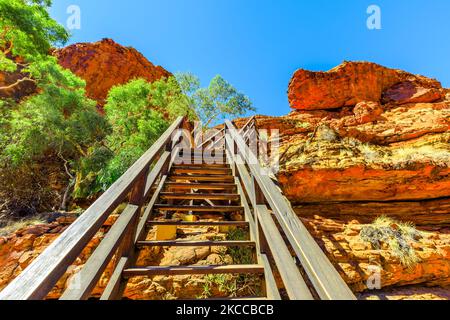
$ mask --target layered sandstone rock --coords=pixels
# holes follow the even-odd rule
[[[74,73],[86,81],[87,96],[95,100],[101,105],[103,105],[110,88],[116,85],[124,84],[133,79],[139,78],[143,78],[151,82],[158,80],[164,77],[168,78],[171,74],[162,67],[154,65],[146,59],[143,55],[133,48],[121,46],[110,39],[103,39],[102,41],[91,43],[77,43],[56,51],[54,53],[61,65]]]
[[[289,88],[289,96],[292,107],[298,109],[283,117],[257,117],[257,127],[264,129],[280,129],[281,139],[279,181],[287,197],[295,204],[313,203],[380,202],[392,201],[404,204],[408,201],[423,201],[450,198],[450,101],[445,96],[446,91],[437,81],[398,70],[389,69],[372,63],[356,62],[347,62],[328,72],[309,72],[301,69],[294,75]],[[236,125],[243,126],[245,119],[238,119]],[[438,215],[449,213],[440,211]]]
[[[279,183],[285,195],[294,205],[295,209],[347,281],[355,291],[365,291],[370,260],[382,269],[383,288],[418,284],[422,286],[448,286],[450,274],[449,263],[450,185],[450,101],[447,92],[437,81],[397,70],[388,69],[371,63],[345,63],[326,73],[299,70],[294,76],[289,87],[289,97],[291,105],[295,110],[283,117],[257,116],[257,126],[261,129],[278,129],[281,135]],[[403,221],[413,221],[421,231],[428,232],[415,247],[422,261],[410,271],[397,262],[388,248],[376,251],[358,237],[363,224],[370,224],[382,214]],[[409,294],[397,295],[392,299],[418,299],[436,297],[432,294]],[[243,126],[247,119],[237,119],[236,126]],[[332,219],[316,218],[317,214]],[[369,292],[361,298],[372,297]]]
[[[384,101],[400,104],[426,102],[433,102],[441,99],[446,95],[439,82],[425,77],[415,75],[399,70],[390,69],[373,63],[361,62],[347,62],[327,72],[314,72],[301,69],[296,71],[289,85],[288,96],[292,108],[302,110],[333,109],[349,106],[353,106],[363,101],[380,101],[383,97]]]
[[[380,249],[374,248],[372,244],[361,239],[360,232],[364,226],[357,221],[346,223],[340,220],[325,219],[319,216],[301,219],[345,280],[355,292],[362,292],[368,289],[369,279],[379,271],[381,288],[419,284],[423,286],[439,286],[444,287],[450,285],[450,233],[421,232],[420,238],[415,242],[410,244],[419,259],[417,263],[411,266],[405,266],[385,242]]]

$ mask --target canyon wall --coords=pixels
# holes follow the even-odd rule
[[[130,47],[125,47],[116,43],[110,39],[105,39],[94,43],[80,43],[74,44],[59,50],[55,50],[53,54],[57,57],[60,65],[70,70],[75,74],[86,81],[86,86],[87,96],[97,101],[99,105],[103,105],[111,87],[127,83],[131,80],[138,78],[142,78],[152,82],[171,76],[171,73],[160,66],[156,66],[149,61],[139,52],[135,49]]]

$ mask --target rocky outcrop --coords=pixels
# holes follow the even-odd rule
[[[135,78],[143,78],[151,82],[158,80],[164,77],[168,78],[171,74],[162,67],[154,65],[146,59],[143,55],[133,48],[121,46],[110,39],[103,39],[102,41],[91,43],[77,43],[55,51],[54,54],[62,66],[68,69],[86,81],[86,88],[88,97],[94,99],[101,105],[103,105],[107,96],[109,89],[116,85],[124,84]]]
[[[348,62],[326,73],[317,73],[300,70],[294,76],[289,89],[291,106],[298,109],[283,117],[257,117],[257,127],[265,129],[279,129],[281,136],[279,181],[286,196],[295,204],[319,204],[323,207],[328,203],[368,203],[363,211],[373,203],[373,208],[380,210],[379,202],[399,202],[406,208],[410,202],[412,208],[417,206],[413,203],[440,199],[446,203],[445,199],[450,197],[450,101],[443,95],[447,90],[442,88],[437,81],[397,70],[393,70],[371,63],[352,63]],[[433,96],[429,99],[410,96],[405,104],[405,97],[411,87],[406,81],[439,93],[439,97]],[[438,210],[432,206],[422,206],[423,210],[435,218],[450,214],[447,205]],[[244,125],[245,119],[236,120],[238,126]],[[449,219],[444,217],[440,222],[448,223]],[[392,212],[387,204],[383,208]],[[379,214],[386,212],[382,209]]]
[[[360,62],[346,62],[341,65],[327,72],[314,72],[301,69],[296,71],[290,82],[288,92],[289,101],[292,108],[300,110],[312,110],[335,109],[355,105],[363,101],[378,101],[391,102],[400,104],[438,101],[446,95],[439,82],[422,76],[415,75],[399,70],[390,69],[374,63]]]
[[[417,242],[410,244],[418,258],[418,262],[412,266],[405,266],[393,253],[392,249],[385,244],[380,248],[375,248],[369,243],[361,239],[360,232],[364,226],[357,221],[346,223],[340,220],[332,220],[317,216],[310,218],[302,218],[304,223],[345,280],[355,292],[367,291],[370,278],[379,272],[380,288],[418,284],[422,286],[439,286],[444,287],[450,285],[450,233],[422,232]]]
[[[294,111],[283,117],[257,116],[257,128],[279,130],[281,135],[279,183],[285,195],[333,262],[339,267],[342,275],[355,291],[364,291],[370,261],[381,268],[383,288],[419,284],[423,286],[448,286],[450,274],[449,263],[450,185],[450,100],[447,91],[437,81],[398,70],[389,69],[372,63],[352,63],[348,62],[328,72],[297,71],[289,85],[289,100]],[[364,224],[370,224],[383,214],[399,221],[413,221],[421,231],[428,232],[415,246],[421,261],[414,269],[408,270],[392,257],[389,247],[376,251],[360,239],[359,232]],[[243,127],[246,119],[237,119],[236,124]]]

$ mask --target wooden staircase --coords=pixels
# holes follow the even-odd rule
[[[254,118],[238,131],[231,122],[226,121],[224,128],[200,145],[194,141],[190,123],[180,116],[149,150],[13,281],[0,294],[0,300],[35,300],[44,299],[96,235],[114,211],[122,204],[126,206],[79,272],[74,277],[62,296],[62,300],[88,300],[107,267],[112,265],[112,273],[100,300],[122,299],[129,279],[136,277],[151,277],[159,275],[199,275],[222,274],[247,275],[259,277],[261,285],[260,295],[256,297],[232,297],[232,299],[351,300],[355,297],[293,210],[281,191],[261,166],[256,152],[249,149],[250,142],[259,140]],[[139,264],[139,255],[143,249],[151,247],[215,247],[242,248],[253,251],[253,258],[241,263],[224,265],[147,266]],[[200,228],[205,226],[221,228],[228,227],[248,231],[247,239],[225,239],[190,240],[177,234],[169,239],[148,237],[155,228]]]
[[[207,164],[201,159],[194,159],[197,164],[181,164],[172,166],[156,202],[153,207],[152,213],[146,223],[146,228],[136,243],[136,256],[140,255],[141,249],[145,247],[195,247],[244,247],[252,249],[254,253],[254,264],[214,265],[153,266],[136,266],[129,267],[123,271],[121,288],[125,288],[127,280],[135,276],[180,275],[243,274],[264,276],[265,271],[264,266],[257,258],[255,241],[248,240],[216,241],[210,240],[192,241],[180,239],[170,240],[146,240],[149,231],[153,228],[169,226],[184,227],[226,227],[241,228],[249,232],[250,223],[246,221],[240,195],[229,164],[226,164],[226,158],[221,158],[222,164]],[[202,219],[202,214],[213,214],[220,215],[222,219]],[[175,214],[183,214],[190,217],[189,221],[174,217]],[[239,214],[238,217],[244,217],[239,221],[233,220],[230,214]],[[257,297],[238,297],[237,299],[248,299]],[[267,296],[259,296],[261,300]],[[217,151],[224,153],[223,149]],[[175,162],[180,162],[178,158]]]

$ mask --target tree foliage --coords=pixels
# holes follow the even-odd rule
[[[71,187],[76,181],[77,173],[83,164],[102,143],[104,138],[109,132],[109,126],[106,120],[98,114],[95,102],[85,96],[85,82],[67,70],[63,69],[49,53],[53,45],[63,43],[69,38],[64,28],[51,18],[47,11],[52,1],[0,0],[0,50],[0,71],[11,72],[18,70],[25,76],[16,83],[23,81],[32,81],[38,86],[38,93],[19,102],[4,99],[0,104],[0,113],[2,117],[0,121],[0,169],[9,171],[14,170],[25,172],[24,167],[30,168],[30,176],[36,168],[34,164],[44,162],[47,157],[58,157],[63,164]]]
[[[256,111],[248,97],[239,91],[219,75],[215,76],[211,81],[208,87],[201,89],[199,79],[195,76],[189,73],[179,73],[176,76],[181,89],[185,95],[189,98],[191,107],[196,112],[197,116],[205,127],[216,124],[221,120],[242,116],[251,111]]]
[[[62,45],[69,39],[69,35],[65,28],[50,17],[48,10],[52,2],[51,0],[0,0],[0,48],[2,48],[0,59],[0,70],[15,71],[15,64],[12,58],[16,57],[20,57],[29,63],[36,62],[40,62],[46,59],[50,50],[52,45]]]
[[[185,116],[194,120],[195,116],[190,108],[189,99],[183,94],[174,77],[168,79],[162,79],[153,83],[149,83],[142,79],[134,80],[124,85],[114,87],[110,90],[105,107],[106,117],[112,128],[112,133],[105,139],[108,147],[114,155],[99,175],[99,180],[104,190],[118,178],[153,144],[170,125],[177,116]]]

